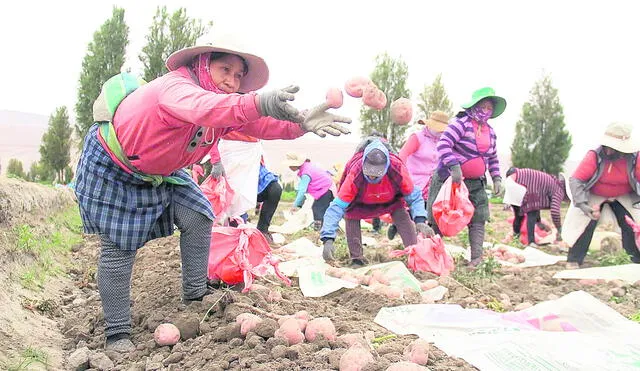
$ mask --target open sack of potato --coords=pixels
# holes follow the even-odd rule
[[[394,258],[406,255],[408,256],[407,263],[408,268],[414,271],[432,272],[438,275],[448,275],[455,267],[454,261],[445,249],[444,243],[440,236],[436,235],[432,237],[425,238],[420,235],[417,238],[417,244],[408,247],[403,250],[394,250],[389,253],[390,257]]]
[[[237,227],[213,227],[212,232],[208,268],[208,278],[214,280],[218,279],[228,284],[233,285],[245,282],[243,292],[249,291],[255,277],[263,276],[272,271],[287,285],[291,284],[290,279],[282,274],[278,268],[279,259],[273,256],[269,244],[262,233],[256,229],[245,225]]]

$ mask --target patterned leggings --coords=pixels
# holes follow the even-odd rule
[[[98,264],[98,286],[102,302],[105,321],[105,335],[110,336],[122,333],[131,333],[131,317],[130,300],[131,278],[136,251],[124,250],[119,249],[106,235],[100,234],[102,246]],[[181,232],[180,243],[182,266],[182,289],[184,299],[190,299],[201,297],[206,291],[207,272],[212,222],[208,217],[175,202],[172,206],[174,210],[175,222]]]

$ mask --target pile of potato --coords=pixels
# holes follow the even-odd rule
[[[326,271],[327,275],[357,284],[365,286],[373,292],[391,299],[399,299],[410,293],[414,293],[416,291],[408,287],[402,289],[398,287],[389,285],[391,279],[385,271],[378,269],[374,269],[364,274],[355,274],[353,270],[342,268],[329,267]],[[420,287],[423,292],[439,286],[439,282],[433,278],[420,283]]]
[[[494,257],[495,259],[515,264],[523,263],[525,262],[525,258],[523,255],[509,251],[505,246],[498,246],[500,247],[489,249],[489,255]]]

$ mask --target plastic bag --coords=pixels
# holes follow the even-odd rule
[[[444,244],[440,236],[436,235],[429,238],[423,238],[421,234],[417,236],[417,244],[408,247],[403,250],[393,250],[388,254],[393,258],[408,255],[407,264],[408,268],[413,271],[420,271],[431,272],[438,275],[448,275],[455,267],[452,257],[446,252]]]
[[[200,186],[204,194],[210,202],[217,221],[224,220],[227,209],[231,203],[234,196],[234,192],[230,187],[225,176],[215,180],[212,176],[208,176]]]
[[[541,245],[550,244],[556,241],[557,237],[557,229],[550,224],[547,220],[541,218],[541,221],[536,223],[534,230],[535,239],[534,240],[537,245]],[[525,215],[521,223],[520,234],[520,241],[522,245],[526,245],[529,243],[527,227],[527,216]],[[508,223],[513,224],[515,218],[512,216],[508,218]]]
[[[634,233],[636,244],[636,249],[637,247],[639,251],[640,249],[640,225],[636,223],[633,219],[628,216],[625,216],[625,220],[627,223],[632,229]]]
[[[212,231],[208,267],[208,279],[219,279],[227,284],[234,285],[243,282],[245,286],[242,292],[249,292],[254,278],[266,275],[272,267],[275,273],[287,286],[291,285],[290,279],[282,274],[278,267],[280,260],[271,254],[271,248],[262,233],[256,229],[245,225],[237,227],[213,227]]]
[[[450,176],[442,186],[432,206],[432,213],[439,229],[443,236],[455,236],[467,226],[473,216],[475,209],[469,198],[468,190],[464,183],[457,184],[453,184]]]
[[[218,145],[222,164],[225,170],[226,176],[230,186],[234,191],[234,196],[232,202],[226,211],[229,216],[234,217],[241,215],[255,207],[257,200],[257,195],[260,167],[260,163],[263,152],[261,142],[246,142],[242,141],[221,139]]]

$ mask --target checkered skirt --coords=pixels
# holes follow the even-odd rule
[[[173,235],[174,215],[172,206],[174,202],[206,216],[213,220],[213,214],[210,203],[203,194],[198,186],[183,169],[171,174],[187,181],[188,185],[178,185],[163,183],[156,187],[135,177],[121,169],[110,157],[97,138],[97,125],[93,125],[86,136],[82,153],[77,169],[75,190],[80,207],[80,212],[84,227],[84,232],[90,234],[105,234],[122,250],[135,250],[141,247],[149,240]]]

